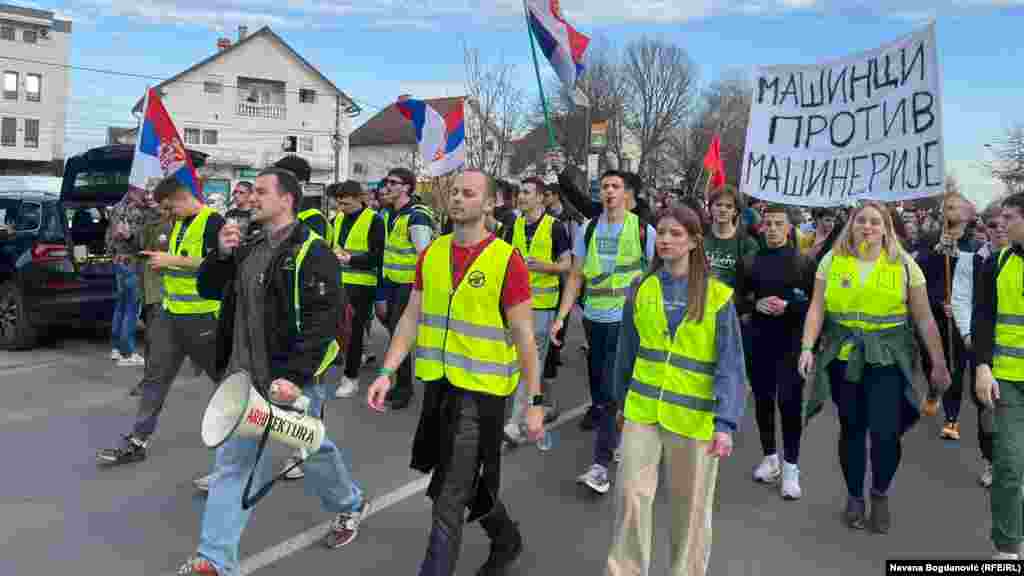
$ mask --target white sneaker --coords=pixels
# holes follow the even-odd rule
[[[592,464],[588,470],[577,478],[577,482],[584,484],[599,494],[606,494],[610,488],[610,482],[608,479],[607,468],[598,464]]]
[[[335,394],[336,398],[351,398],[358,392],[359,388],[358,381],[350,379],[346,376],[342,376],[340,385],[338,387]]]
[[[296,480],[304,478],[305,475],[301,464],[296,466],[286,473],[284,477],[288,480]],[[286,470],[296,462],[301,461],[302,457],[301,453],[297,453],[287,459],[282,467],[282,471]]]
[[[802,494],[799,478],[800,471],[797,465],[783,462],[782,467],[782,478],[781,495],[784,500],[797,500],[801,498]]]
[[[1017,560],[1021,558],[1019,554],[1004,552],[997,551],[993,556],[993,560]]]
[[[211,473],[206,475],[198,477],[193,480],[193,485],[198,491],[205,492],[209,491],[211,482],[215,474]]]
[[[123,357],[117,349],[112,349],[110,356],[110,359],[115,361],[119,360]]]
[[[376,362],[377,358],[377,355],[373,353],[367,353],[363,352],[361,360],[361,364],[364,366],[368,365],[371,363]]]
[[[779,459],[778,454],[773,454],[765,457],[757,468],[753,471],[753,477],[756,482],[767,483],[773,483],[777,482],[781,474]]]
[[[621,448],[619,448],[614,451],[614,460],[617,464],[622,462],[622,457]]]
[[[978,478],[979,484],[985,488],[990,488],[992,484],[992,464],[989,462],[985,462],[984,467]]]
[[[526,439],[522,433],[520,426],[512,422],[508,422],[503,429],[504,435],[504,440],[510,444],[516,446],[525,443]]]
[[[145,358],[138,354],[139,353],[135,353],[129,357],[123,357],[118,360],[116,365],[123,367],[128,367],[145,366]]]

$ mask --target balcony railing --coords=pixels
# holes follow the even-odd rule
[[[278,119],[281,120],[286,119],[286,114],[287,108],[285,105],[263,104],[257,104],[243,101],[237,103],[236,114],[243,117],[256,118]]]

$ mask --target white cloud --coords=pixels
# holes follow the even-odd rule
[[[230,28],[242,23],[253,25],[267,24],[285,28],[301,27],[334,28],[357,26],[392,29],[432,31],[454,18],[464,18],[479,26],[502,28],[522,22],[522,0],[492,0],[485,2],[469,0],[284,0],[154,0],[146,2],[135,0],[80,0],[75,7],[87,5],[103,14],[140,19],[154,22]],[[916,21],[935,14],[1024,5],[1024,0],[893,0],[883,3],[866,3],[861,0],[631,0],[561,0],[563,11],[569,20],[582,28],[629,23],[674,24],[727,15],[756,17],[780,15],[798,11],[841,14],[855,11],[890,18]],[[14,0],[23,5],[33,4],[32,0]]]

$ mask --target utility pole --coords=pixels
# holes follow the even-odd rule
[[[335,131],[332,137],[332,143],[334,155],[334,183],[338,183],[340,179],[340,161],[341,139],[340,129],[341,125],[340,118],[340,93],[336,93]],[[326,216],[329,212],[329,199],[325,191],[322,197],[322,211]]]

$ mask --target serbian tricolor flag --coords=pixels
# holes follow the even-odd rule
[[[532,34],[541,50],[550,62],[563,84],[579,105],[586,105],[586,97],[576,89],[576,83],[584,69],[583,60],[585,51],[590,41],[588,37],[576,31],[564,18],[561,13],[559,0],[526,0],[528,21]]]
[[[716,189],[725,185],[726,179],[723,163],[720,152],[720,136],[716,134],[711,141],[709,148],[703,160],[703,165],[709,176],[708,183],[711,189]]]
[[[426,102],[422,100],[400,97],[396,105],[400,113],[413,123],[420,152],[428,177],[440,176],[456,170],[464,165],[466,157],[464,117],[464,100],[460,100],[444,117]]]
[[[201,184],[195,169],[176,128],[162,103],[156,90],[151,88],[147,92],[144,103],[143,114],[139,128],[129,181],[129,185],[147,190],[147,184],[150,178],[162,178],[172,175],[185,186],[189,187],[193,193],[200,201],[204,201]]]

